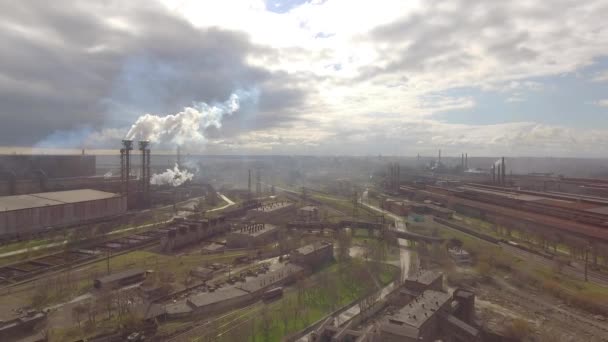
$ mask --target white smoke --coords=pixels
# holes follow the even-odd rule
[[[192,179],[194,175],[187,170],[180,170],[176,163],[173,169],[167,169],[164,173],[158,174],[153,174],[150,179],[150,183],[154,185],[171,185],[175,187],[179,186],[185,182]]]
[[[113,175],[111,171],[109,171],[103,175],[104,179],[108,179],[112,177],[112,175]]]
[[[218,128],[222,127],[222,120],[225,115],[230,115],[239,110],[241,101],[252,96],[257,96],[256,91],[252,92],[238,91],[230,96],[228,100],[224,102],[211,105],[202,102],[192,107],[186,107],[179,113],[163,116],[149,114],[141,115],[131,127],[126,136],[128,140],[147,140],[151,142],[163,144],[167,143],[180,145],[189,142],[205,142],[204,129],[214,126]]]

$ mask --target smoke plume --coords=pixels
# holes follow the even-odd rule
[[[257,92],[237,91],[231,95],[227,101],[210,105],[206,103],[202,102],[190,107],[186,107],[179,113],[163,116],[148,114],[139,117],[127,133],[126,138],[130,140],[147,140],[153,143],[162,144],[183,144],[187,142],[205,142],[204,130],[212,126],[219,128],[221,127],[224,116],[231,115],[240,109],[242,101],[252,98],[255,102],[257,96]]]
[[[154,185],[171,185],[175,187],[179,186],[185,182],[192,179],[194,175],[187,170],[180,170],[176,162],[174,169],[167,169],[164,173],[158,174],[154,174],[151,176],[150,183]]]

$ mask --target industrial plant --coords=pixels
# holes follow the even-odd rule
[[[509,168],[510,158],[476,158],[468,155],[404,158],[344,157],[339,164],[329,158],[301,159],[295,167],[292,158],[236,158],[183,155],[185,147],[176,148],[174,153],[155,155],[150,142],[123,140],[114,156],[74,155],[3,155],[0,222],[1,241],[0,284],[5,307],[0,333],[13,339],[115,341],[134,339],[157,341],[243,341],[258,336],[266,340],[313,341],[531,341],[549,334],[530,317],[530,297],[541,290],[546,298],[534,304],[558,314],[567,310],[578,317],[575,330],[586,329],[594,336],[603,336],[608,305],[603,296],[592,297],[608,286],[608,236],[604,226],[608,219],[605,180],[534,173],[515,173]],[[564,300],[569,306],[553,308]]]

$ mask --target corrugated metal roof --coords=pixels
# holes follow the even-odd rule
[[[233,287],[211,292],[203,293],[196,295],[188,297],[188,301],[194,306],[198,308],[226,300],[243,296],[248,295],[248,293],[242,290]]]
[[[119,197],[120,195],[112,193],[89,189],[80,189],[76,190],[53,192],[39,193],[23,195],[4,196],[0,197],[0,210],[8,211],[26,209],[49,206],[105,199]]]

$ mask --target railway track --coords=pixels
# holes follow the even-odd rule
[[[456,230],[483,241],[499,246],[503,250],[513,255],[516,255],[530,261],[550,267],[555,266],[555,262],[550,255],[544,255],[538,252],[534,252],[524,247],[518,245],[514,245],[505,240],[495,238],[486,234],[480,233],[472,228],[456,222],[438,218],[434,218],[434,221],[449,229]],[[588,280],[593,283],[601,286],[608,287],[608,275],[603,274],[595,271],[589,270],[587,273]],[[581,280],[585,279],[584,271],[566,264],[562,269],[563,273]]]
[[[210,333],[215,332],[219,336],[224,335],[232,329],[226,329],[226,327],[234,327],[235,323],[239,322],[243,318],[251,315],[261,309],[259,301],[245,307],[234,310],[221,316],[206,320],[205,319],[194,322],[192,327],[166,340],[168,342],[177,342],[198,341]],[[220,323],[216,326],[214,326],[215,323]]]
[[[96,262],[107,257],[113,257],[136,250],[150,248],[160,243],[161,236],[165,233],[167,224],[171,223],[172,219],[160,222],[150,229],[142,232],[137,232],[120,237],[96,242],[82,242],[77,246],[73,246],[67,250],[45,255],[8,265],[0,267],[0,289],[22,285],[48,275],[65,269],[69,267],[82,266]],[[223,215],[228,217],[237,216],[242,212],[247,212],[242,208],[238,208]],[[220,222],[217,218],[214,222]],[[111,237],[111,233],[105,236]]]

